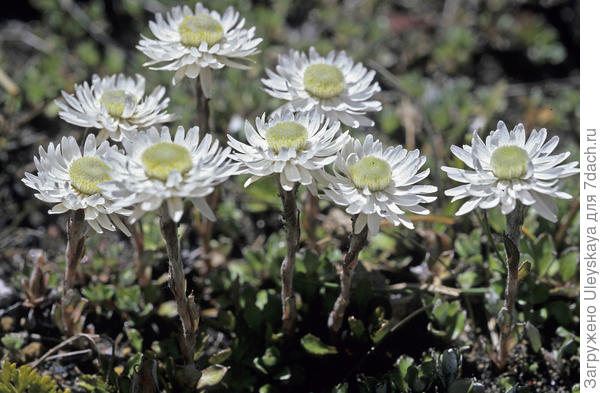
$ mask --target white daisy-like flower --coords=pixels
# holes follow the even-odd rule
[[[427,159],[423,156],[419,156],[419,150],[408,151],[401,146],[389,147],[384,150],[381,142],[369,134],[362,145],[358,139],[350,140],[338,154],[333,167],[335,175],[328,186],[324,191],[325,197],[339,205],[347,206],[346,212],[352,215],[358,215],[355,222],[355,233],[360,233],[367,224],[369,231],[374,236],[379,230],[381,219],[385,219],[395,226],[401,224],[411,229],[415,227],[405,213],[429,214],[429,210],[419,205],[421,203],[428,203],[436,200],[435,196],[420,195],[435,193],[438,187],[430,185],[419,185],[415,184],[428,177],[429,169],[418,172]]]
[[[317,191],[316,183],[324,181],[323,168],[334,161],[337,153],[349,138],[348,132],[336,137],[340,126],[339,121],[332,122],[315,111],[295,114],[288,111],[273,114],[266,122],[265,115],[256,118],[256,130],[247,120],[244,127],[246,139],[249,144],[245,144],[228,135],[230,145],[234,150],[232,157],[245,165],[247,171],[253,175],[244,183],[247,186],[258,179],[271,174],[278,174],[282,188],[287,191],[292,190],[296,182],[306,186],[315,195]]]
[[[247,57],[259,53],[257,46],[263,39],[254,37],[256,28],[244,29],[245,19],[239,20],[239,13],[229,6],[223,15],[207,9],[200,3],[196,3],[194,11],[188,6],[178,6],[173,8],[166,15],[166,19],[160,13],[155,15],[157,21],[150,21],[149,26],[156,39],[147,38],[143,36],[137,48],[153,60],[144,64],[146,66],[161,65],[150,69],[175,71],[173,78],[173,84],[177,83],[185,76],[192,78],[200,77],[204,95],[210,98],[211,82],[211,69],[220,69],[226,66],[242,69],[249,69],[248,65],[238,62],[248,60]]]
[[[445,191],[446,195],[453,197],[452,201],[467,198],[471,198],[461,206],[455,215],[463,215],[477,208],[490,209],[500,204],[503,215],[514,211],[517,201],[527,206],[531,206],[544,218],[553,222],[557,221],[556,214],[558,210],[553,198],[570,199],[572,195],[559,191],[559,179],[579,173],[576,162],[560,165],[570,154],[569,152],[551,156],[559,141],[558,135],[553,137],[545,143],[547,132],[544,128],[538,131],[533,130],[527,140],[524,125],[518,124],[510,133],[503,121],[498,121],[497,130],[491,132],[484,142],[474,131],[471,146],[465,145],[461,148],[457,146],[451,146],[451,152],[471,169],[461,169],[450,167],[441,167],[451,179],[465,184]]]
[[[124,140],[123,144],[126,154],[115,156],[115,173],[114,180],[102,184],[103,189],[123,207],[133,206],[134,210],[129,222],[134,222],[147,212],[157,210],[165,201],[171,220],[179,222],[183,214],[183,199],[190,199],[203,215],[214,222],[216,217],[204,198],[213,192],[216,186],[238,172],[239,164],[232,162],[229,158],[231,148],[220,149],[218,140],[214,140],[211,134],[207,134],[200,142],[198,126],[185,131],[180,125],[172,139],[168,127],[162,127],[160,132],[154,127],[139,133],[133,138]]]
[[[59,116],[64,120],[77,126],[101,129],[98,140],[102,140],[109,136],[114,141],[122,141],[123,137],[130,138],[140,129],[171,121],[174,117],[165,111],[169,103],[169,98],[163,98],[166,91],[163,86],[157,86],[150,95],[145,96],[145,78],[137,73],[135,80],[122,74],[101,78],[97,75],[93,75],[91,87],[86,81],[81,85],[75,85],[75,95],[62,91],[62,95],[65,101],[55,100],[56,104],[60,107]]]
[[[312,46],[308,55],[292,50],[286,55],[280,55],[276,68],[277,74],[267,68],[266,72],[269,78],[261,81],[268,87],[264,90],[275,97],[290,101],[282,107],[302,112],[315,110],[333,120],[338,120],[350,127],[356,128],[360,126],[373,126],[374,122],[366,116],[367,112],[373,112],[382,110],[381,102],[371,99],[374,94],[380,91],[380,87],[377,82],[373,82],[375,71],[370,71],[360,63],[356,63],[342,51],[338,53],[332,51],[325,57],[320,56]]]
[[[39,151],[39,159],[34,156],[34,162],[37,169],[37,176],[25,172],[24,184],[39,192],[34,195],[42,201],[56,204],[49,210],[49,214],[60,214],[72,210],[84,210],[85,220],[97,233],[103,233],[103,228],[111,231],[115,231],[115,226],[129,236],[130,233],[117,214],[128,215],[132,212],[114,205],[114,201],[107,197],[100,187],[100,183],[111,180],[113,166],[107,155],[120,154],[105,141],[97,146],[95,135],[89,134],[85,141],[82,153],[74,137],[63,137],[60,143],[55,146],[50,142],[47,152],[40,146]]]

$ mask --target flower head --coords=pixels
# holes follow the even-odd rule
[[[59,116],[64,120],[77,126],[97,128],[115,141],[121,141],[124,137],[132,137],[140,129],[170,121],[174,117],[165,111],[169,103],[169,98],[163,99],[165,88],[161,86],[156,87],[149,96],[145,96],[145,80],[141,75],[137,75],[135,80],[122,74],[101,78],[97,75],[93,75],[91,87],[86,81],[81,85],[75,85],[75,95],[62,91],[64,102],[57,100],[57,104],[60,108]]]
[[[389,147],[384,150],[381,142],[369,134],[362,145],[358,139],[350,140],[337,155],[334,165],[334,176],[324,192],[326,198],[342,206],[347,206],[346,212],[353,215],[358,215],[355,222],[355,233],[359,233],[367,224],[371,235],[378,233],[381,219],[385,219],[396,226],[400,224],[412,229],[414,225],[407,216],[406,212],[418,214],[430,214],[428,210],[418,204],[433,202],[437,197],[423,195],[437,192],[437,187],[429,185],[415,185],[429,175],[429,169],[418,172],[427,159],[423,156],[419,156],[419,150],[408,151],[401,146]]]
[[[262,79],[268,93],[275,97],[290,101],[283,107],[302,112],[315,110],[333,120],[338,120],[348,126],[355,128],[361,126],[371,126],[375,123],[365,116],[367,112],[380,111],[382,107],[380,101],[370,100],[374,94],[380,91],[379,83],[373,82],[375,71],[369,71],[360,63],[356,63],[343,52],[332,51],[325,57],[320,56],[312,46],[308,55],[291,49],[288,55],[280,55],[276,69],[276,73],[270,70],[266,70],[269,79]]]
[[[200,142],[198,126],[185,131],[180,125],[172,139],[168,127],[162,127],[160,132],[154,127],[139,133],[132,139],[124,140],[123,145],[126,155],[115,156],[116,165],[115,176],[113,180],[102,185],[106,192],[118,201],[120,207],[135,206],[130,221],[135,221],[146,212],[157,210],[165,201],[172,221],[179,222],[183,214],[183,199],[189,198],[205,217],[213,221],[217,219],[204,198],[213,192],[215,186],[225,181],[232,175],[237,173],[239,165],[229,160],[230,148],[220,149],[218,140],[213,142],[213,137],[208,133]]]
[[[107,158],[109,154],[119,154],[115,149],[110,147],[106,140],[97,147],[95,135],[91,134],[86,138],[82,154],[74,137],[63,137],[60,143],[55,146],[50,142],[47,152],[40,146],[39,151],[39,159],[34,156],[34,162],[37,169],[37,176],[25,172],[25,178],[21,180],[29,187],[39,192],[34,195],[40,200],[55,204],[49,212],[51,214],[59,214],[72,210],[83,210],[85,214],[85,220],[96,232],[103,233],[102,228],[112,231],[117,227],[126,234],[131,235],[117,214],[128,215],[132,212],[115,205],[113,200],[107,197],[100,187],[101,183],[111,180],[113,173],[113,163]]]
[[[178,6],[173,8],[166,15],[166,19],[160,14],[156,14],[156,21],[150,21],[149,26],[156,39],[147,38],[143,36],[137,47],[152,60],[143,65],[157,66],[151,69],[176,71],[173,77],[173,84],[180,81],[185,76],[192,78],[200,77],[204,94],[210,98],[211,74],[211,69],[219,69],[227,66],[243,69],[250,68],[239,62],[259,52],[257,46],[263,39],[254,37],[256,28],[244,29],[245,19],[239,20],[239,13],[229,6],[223,15],[207,9],[200,3],[196,3],[194,11],[187,6]]]
[[[300,113],[294,114],[288,111],[273,114],[266,122],[264,113],[261,118],[256,118],[256,130],[247,120],[245,124],[245,133],[248,144],[241,143],[228,134],[230,146],[234,149],[233,158],[243,163],[247,169],[253,176],[246,182],[246,186],[261,177],[275,173],[279,174],[281,186],[287,191],[292,190],[294,183],[299,183],[308,187],[312,193],[316,194],[316,181],[323,181],[323,168],[335,160],[335,155],[341,148],[348,138],[348,132],[336,137],[341,123],[323,120],[322,116],[315,112]]]
[[[556,155],[550,155],[560,140],[556,135],[545,143],[547,135],[546,129],[533,130],[527,140],[524,125],[518,124],[510,133],[503,121],[498,121],[497,130],[491,132],[484,143],[478,134],[474,132],[471,146],[465,145],[461,148],[453,145],[450,151],[470,168],[466,170],[450,167],[441,167],[450,178],[465,184],[445,191],[446,195],[453,197],[452,201],[467,198],[471,198],[461,206],[455,215],[463,215],[477,208],[490,209],[500,204],[504,215],[513,211],[518,200],[526,206],[531,206],[543,217],[552,222],[556,221],[557,206],[552,198],[569,199],[570,195],[559,190],[559,179],[567,177],[578,173],[577,162],[559,165],[571,154],[567,152]]]

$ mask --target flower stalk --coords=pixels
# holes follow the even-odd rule
[[[328,327],[334,334],[338,332],[342,325],[345,312],[350,300],[351,281],[353,272],[358,263],[358,257],[359,253],[366,244],[368,232],[368,228],[366,225],[358,234],[354,232],[357,215],[352,218],[352,232],[349,249],[344,258],[340,275],[341,290],[328,319]]]
[[[159,212],[161,233],[166,244],[167,251],[169,262],[169,274],[168,285],[175,298],[177,311],[180,318],[183,330],[183,342],[181,346],[185,363],[189,365],[194,363],[194,352],[199,321],[199,309],[195,302],[193,293],[188,296],[186,294],[186,285],[184,269],[180,253],[179,241],[177,233],[177,229],[178,225],[170,218],[166,202],[162,204]]]
[[[287,249],[286,256],[281,265],[281,275],[282,287],[281,291],[282,305],[282,315],[283,329],[285,333],[289,334],[293,332],[296,316],[296,305],[295,296],[293,292],[293,276],[296,259],[296,253],[299,247],[300,235],[300,230],[299,211],[297,207],[296,198],[299,183],[295,183],[291,191],[284,190],[278,177],[276,180],[283,207],[283,216],[285,224]]]
[[[207,97],[203,91],[200,76],[196,80],[196,109],[198,122],[198,126],[200,127],[201,136],[209,131],[209,127],[210,111],[209,107],[210,97]]]
[[[146,287],[150,283],[151,277],[151,267],[146,268],[143,263],[144,245],[144,237],[143,228],[140,220],[140,223],[128,224],[127,226],[131,233],[131,237],[132,241],[135,251],[134,259],[134,263],[136,267],[136,273],[138,278],[138,282],[141,287]]]
[[[508,354],[510,350],[511,334],[514,326],[515,316],[515,307],[518,289],[518,279],[520,255],[519,249],[519,245],[524,217],[524,206],[517,201],[517,205],[513,211],[507,215],[507,233],[504,238],[507,255],[507,279],[504,305],[500,313],[500,336],[498,352],[496,361],[498,368],[502,370],[506,365]]]
[[[196,80],[196,108],[198,123],[199,128],[200,126],[200,134],[201,136],[209,132],[210,120],[210,110],[209,106],[210,98],[205,93],[202,87],[201,79],[199,76]],[[207,274],[212,269],[211,259],[208,255],[210,251],[210,241],[212,237],[212,229],[213,223],[209,220],[202,217],[198,230],[203,248],[206,255],[206,262]],[[215,209],[219,201],[219,196],[218,189],[216,189],[209,199],[209,203],[212,209]]]
[[[311,250],[316,251],[318,250],[318,241],[317,237],[316,230],[318,224],[319,206],[319,201],[318,197],[314,195],[307,191],[304,196],[304,214],[303,229],[305,229],[308,246]]]
[[[85,241],[84,237],[85,215],[83,209],[71,210],[69,216],[67,223],[67,236],[66,257],[64,281],[61,302],[61,312],[64,332],[69,338],[75,334],[76,321],[72,313],[75,309],[70,301],[75,281],[77,267],[83,257]]]

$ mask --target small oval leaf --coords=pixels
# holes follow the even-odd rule
[[[201,371],[203,372],[200,378],[197,383],[196,388],[199,389],[211,386],[214,386],[221,382],[228,370],[228,368],[224,366],[220,365],[213,365]]]
[[[209,364],[214,365],[225,362],[227,360],[228,360],[232,353],[232,352],[231,348],[226,348],[213,354],[209,359]]]
[[[316,355],[320,355],[337,354],[338,352],[336,348],[325,344],[317,337],[312,334],[307,334],[301,339],[301,343],[305,350],[310,353]]]

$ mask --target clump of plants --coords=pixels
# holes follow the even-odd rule
[[[49,376],[42,376],[35,370],[30,367],[24,365],[19,367],[15,364],[6,361],[2,363],[2,368],[0,371],[0,392],[5,393],[57,393],[70,392],[69,390],[65,391],[59,388],[56,382]]]
[[[557,222],[560,213],[554,199],[570,199],[560,180],[578,173],[577,162],[564,163],[569,153],[552,155],[560,140],[543,129],[527,133],[522,123],[510,131],[502,121],[483,139],[474,131],[469,145],[451,146],[458,167],[436,165],[417,148],[384,143],[374,128],[362,139],[356,129],[377,126],[369,116],[384,109],[375,96],[381,90],[374,71],[337,50],[321,55],[313,46],[306,52],[292,50],[279,56],[275,70],[266,69],[262,83],[264,91],[285,103],[268,115],[259,106],[255,110],[263,115],[244,122],[241,135],[214,129],[210,104],[221,69],[247,69],[262,41],[233,7],[220,14],[197,3],[194,8],[177,6],[149,23],[153,37],[143,36],[136,47],[151,60],[144,64],[152,70],[171,72],[173,85],[191,82],[195,97],[196,126],[188,128],[163,125],[175,121],[164,86],[157,86],[147,95],[145,77],[120,75],[94,76],[57,100],[62,120],[86,130],[40,149],[34,160],[37,173],[26,173],[23,183],[35,191],[36,198],[53,205],[49,214],[67,214],[65,264],[60,300],[52,308],[56,328],[78,348],[89,346],[106,372],[106,380],[88,375],[80,379],[81,386],[91,392],[111,380],[122,389],[206,389],[215,386],[271,392],[278,383],[303,384],[302,371],[294,366],[294,359],[303,355],[320,362],[339,355],[353,373],[328,382],[335,392],[347,392],[352,382],[369,391],[427,392],[437,388],[453,392],[483,392],[483,386],[474,378],[463,375],[464,351],[455,349],[424,353],[420,362],[407,355],[386,360],[394,366],[377,378],[367,375],[368,361],[398,330],[420,315],[427,315],[429,331],[443,341],[457,340],[467,325],[467,312],[461,309],[461,301],[483,293],[475,285],[477,277],[463,273],[452,282],[462,288],[449,288],[440,280],[431,285],[405,283],[407,316],[395,323],[377,295],[359,267],[359,259],[375,249],[382,260],[404,258],[399,237],[413,238],[422,222],[445,223],[436,215],[442,187],[431,184],[430,171],[440,169],[461,185],[443,190],[452,201],[466,200],[454,215],[476,214],[487,237],[488,257],[505,276],[502,305],[486,326],[492,331],[486,350],[497,370],[504,370],[523,333],[534,347],[540,349],[535,310],[518,311],[519,290],[532,264],[522,238],[529,209],[550,222]],[[206,269],[214,288],[201,288],[189,278],[184,256],[190,256],[181,240],[187,222],[194,222],[204,256],[222,245],[213,236],[213,224],[224,220],[227,189],[241,175],[246,188],[268,183],[266,197],[281,203],[283,235],[271,234],[263,244],[247,245],[243,262],[224,260],[230,269],[216,278]],[[134,278],[119,277],[119,284],[104,280],[77,290],[76,281],[92,237],[99,237],[106,231],[120,231],[130,238],[137,253]],[[124,327],[135,353],[124,369],[79,338],[98,339],[87,332],[85,309],[131,319]],[[330,240],[311,227],[339,205],[348,235],[339,243],[323,246]],[[177,317],[179,330],[170,337],[141,338],[140,326],[156,322]],[[38,273],[25,283],[32,308],[42,303],[48,282]],[[149,270],[143,266],[144,256],[160,261],[163,248],[167,251],[165,273],[150,286]],[[484,253],[470,240],[456,248],[459,257],[482,266]],[[419,269],[424,277],[436,268],[456,277],[446,263],[452,258],[442,252]],[[28,368],[17,369],[9,364],[2,383],[19,382],[18,372],[33,379],[37,374]],[[495,211],[501,222],[503,247],[497,243],[486,211]],[[279,278],[255,292],[251,287],[262,269]],[[156,288],[165,283],[173,297],[159,307],[152,304],[161,297]],[[41,378],[46,390],[14,390],[21,392],[58,392],[54,382]],[[301,247],[302,232],[313,241],[312,250]],[[158,217],[158,231],[143,227]],[[207,301],[207,290],[221,295]],[[440,294],[460,299],[443,301]],[[4,340],[14,347],[24,342]],[[309,224],[303,229],[301,214]]]

